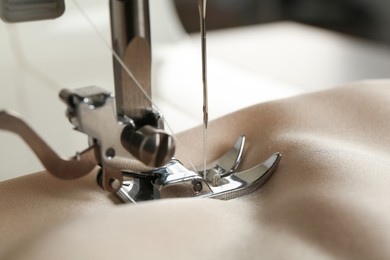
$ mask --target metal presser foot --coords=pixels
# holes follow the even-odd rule
[[[244,196],[261,187],[270,177],[275,170],[281,158],[280,154],[276,153],[260,164],[250,169],[240,172],[236,171],[241,159],[245,141],[245,136],[241,135],[237,140],[231,150],[226,153],[214,162],[210,164],[206,171],[206,177],[203,176],[203,171],[189,171],[178,159],[172,159],[168,164],[163,167],[155,169],[142,178],[136,174],[128,173],[123,174],[130,179],[124,181],[122,186],[117,194],[123,201],[128,202],[139,201],[153,199],[189,197],[208,198],[212,198],[226,200]],[[145,193],[144,190],[149,190],[149,193]]]
[[[88,135],[90,140],[90,147],[69,159],[64,159],[60,157],[21,119],[15,114],[5,111],[0,111],[0,129],[11,131],[19,135],[32,149],[49,172],[60,179],[73,179],[82,177],[92,171],[95,167],[100,166],[101,170],[97,177],[98,183],[103,189],[116,194],[125,202],[130,202],[169,198],[194,197],[223,199],[225,200],[243,196],[262,186],[269,178],[275,170],[280,159],[280,154],[276,153],[260,164],[248,170],[237,172],[243,154],[245,139],[243,135],[239,137],[230,150],[207,167],[205,177],[203,170],[195,171],[188,170],[179,160],[173,158],[175,147],[173,137],[157,127],[161,124],[161,117],[156,111],[150,111],[149,123],[155,123],[138,128],[133,120],[116,115],[113,95],[97,87],[88,87],[72,91],[66,90],[61,91],[60,96],[68,105],[67,116],[76,129]]]
[[[89,87],[73,90],[61,90],[60,97],[67,105],[67,117],[77,130],[86,134],[89,139],[89,148],[71,158],[65,159],[59,156],[17,115],[11,112],[0,111],[0,128],[18,134],[33,150],[49,173],[61,179],[77,179],[87,174],[97,167],[101,168],[96,180],[103,189],[117,195],[125,202],[132,202],[170,198],[195,197],[202,198],[231,199],[243,196],[262,186],[274,172],[280,160],[280,154],[276,153],[257,166],[241,172],[237,171],[243,155],[245,136],[240,136],[229,151],[208,166],[206,170],[189,170],[178,160],[173,158],[175,150],[174,138],[164,130],[164,122],[161,114],[154,108],[150,98],[151,94],[151,53],[148,0],[110,0],[111,26],[114,57],[115,95],[97,87]],[[57,16],[64,10],[62,1],[52,0],[62,8],[48,9],[46,5],[34,5],[33,13],[26,13],[36,1],[32,0],[27,2],[17,1],[18,8],[4,8],[0,5],[0,18],[9,22],[16,22]],[[18,10],[26,10],[20,13],[14,13]]]

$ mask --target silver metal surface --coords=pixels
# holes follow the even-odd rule
[[[236,141],[233,146],[229,151],[213,162],[209,164],[206,168],[206,177],[207,181],[211,183],[211,185],[216,185],[220,179],[227,176],[236,171],[238,166],[241,161],[245,144],[245,135],[241,135]],[[199,175],[204,175],[204,170],[197,169]]]
[[[159,167],[163,166],[172,159],[175,149],[175,144],[172,136],[168,134],[164,131],[160,129],[157,129],[149,125],[146,125],[134,131],[130,131],[129,136],[125,138],[123,133],[121,138],[123,147],[132,154],[139,160],[148,166],[155,167]]]
[[[226,200],[232,199],[244,196],[254,191],[264,185],[269,179],[274,172],[281,158],[281,153],[275,153],[270,157],[266,160],[260,164],[248,170],[237,173],[232,174],[222,179],[221,180],[221,185],[213,188],[213,193],[212,198]]]
[[[147,113],[152,107],[151,101],[147,98],[151,96],[151,49],[148,0],[110,0],[111,26],[113,48],[123,63],[133,75],[136,80],[130,77],[115,57],[114,60],[114,72],[116,100],[116,107],[118,115],[126,116],[131,118],[136,121],[145,117]],[[138,88],[141,86],[143,91]],[[140,83],[139,87],[136,81]]]
[[[188,170],[180,161],[175,159],[171,161],[165,166],[161,168],[153,170],[153,176],[156,176],[141,186],[136,178],[125,181],[121,188],[116,194],[125,202],[142,201],[145,197],[142,191],[148,190],[149,192],[147,199],[161,199],[172,198],[193,197],[202,198],[231,199],[243,196],[263,186],[275,170],[281,158],[280,154],[276,153],[260,164],[250,169],[240,172],[236,172],[241,159],[245,140],[244,136],[240,136],[233,148],[216,161],[208,170],[208,174],[213,176],[203,177],[202,171],[196,172]]]
[[[73,90],[62,90],[60,94],[61,99],[68,105],[67,115],[70,121],[75,127],[75,129],[88,135],[93,144],[99,148],[96,152],[98,153],[99,163],[102,168],[101,172],[102,176],[100,185],[104,189],[111,192],[117,192],[122,185],[123,179],[122,171],[132,171],[141,172],[138,174],[148,176],[150,170],[156,167],[161,167],[171,160],[175,150],[173,138],[162,130],[147,125],[137,129],[133,120],[127,117],[117,115],[115,109],[115,99],[113,95],[103,89],[94,86]],[[153,120],[158,124],[158,113]]]
[[[96,142],[100,149],[100,158],[104,166],[119,170],[146,171],[156,167],[160,167],[166,164],[173,156],[175,149],[173,138],[162,130],[147,126],[137,129],[132,119],[125,117],[118,117],[115,110],[115,99],[113,95],[103,89],[92,86],[71,91],[67,90],[61,91],[60,96],[68,105],[68,116],[70,120],[75,126],[77,130],[86,134]]]

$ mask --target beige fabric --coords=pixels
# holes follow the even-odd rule
[[[240,133],[246,133],[248,142],[242,168],[248,168],[260,162],[276,151],[282,152],[283,157],[277,171],[263,188],[246,197],[232,201],[200,200],[193,199],[157,201],[133,205],[118,206],[96,187],[92,176],[77,181],[67,182],[56,180],[46,174],[39,174],[0,183],[0,251],[6,259],[126,259],[261,259],[303,259],[347,258],[352,259],[390,259],[390,114],[390,81],[377,81],[353,84],[349,86],[279,101],[257,105],[222,118],[210,124],[210,155],[214,158],[230,147]],[[193,158],[195,164],[201,162],[202,145],[200,128],[181,134],[181,144],[178,154],[179,158]]]

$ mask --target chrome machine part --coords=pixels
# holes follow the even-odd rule
[[[134,131],[130,126],[129,130],[128,132],[126,128],[122,133],[121,140],[123,147],[139,160],[146,165],[153,167],[160,167],[164,165],[171,160],[174,154],[175,148],[175,144],[172,136],[168,134],[164,131],[160,129],[156,129],[148,125],[146,125]]]
[[[173,137],[161,130],[148,125],[142,127],[138,129],[133,120],[124,116],[117,116],[115,108],[115,99],[113,95],[103,89],[94,86],[73,90],[62,90],[60,94],[61,99],[68,105],[67,115],[70,121],[75,127],[75,129],[88,135],[93,145],[98,146],[99,162],[102,167],[102,173],[101,184],[102,188],[111,192],[117,192],[122,185],[123,178],[122,171],[127,171],[144,172],[145,176],[154,168],[163,166],[169,162],[174,154],[175,148]],[[157,113],[150,113],[156,116]],[[158,122],[158,118],[153,119]]]
[[[175,147],[174,141],[171,135],[162,130],[164,125],[161,115],[152,107],[151,96],[151,44],[150,35],[149,0],[110,0],[111,27],[112,35],[112,42],[115,53],[114,58],[114,70],[116,101],[116,112],[119,117],[132,119],[133,127],[127,127],[124,130],[120,140],[124,148],[144,164],[151,167],[160,167],[167,163],[172,157],[174,153]]]
[[[125,117],[117,116],[115,109],[115,99],[112,94],[100,88],[93,86],[74,90],[62,90],[60,94],[61,99],[67,103],[68,107],[67,115],[69,119],[75,127],[75,129],[86,134],[96,142],[100,149],[100,154],[101,162],[104,166],[115,169],[137,171],[146,171],[156,167],[160,167],[166,164],[172,158],[175,148],[173,137],[161,130],[148,125],[137,129],[132,119]]]
[[[19,135],[33,150],[49,172],[62,179],[72,179],[79,178],[89,173],[96,167],[100,166],[101,170],[98,176],[98,182],[103,189],[116,194],[126,202],[181,197],[188,197],[230,199],[242,196],[262,186],[275,170],[281,157],[277,152],[268,159],[254,168],[239,173],[237,170],[243,154],[245,138],[242,134],[228,152],[206,167],[193,171],[187,169],[177,159],[172,159],[175,149],[174,138],[163,130],[163,122],[161,114],[152,107],[150,96],[151,51],[150,42],[148,0],[110,0],[113,40],[114,48],[120,59],[114,61],[116,96],[98,87],[89,87],[73,90],[61,90],[60,98],[68,105],[67,116],[77,130],[86,134],[90,141],[90,147],[70,159],[62,159],[21,119],[17,115],[4,111],[0,111],[0,129],[11,131]],[[0,0],[3,3],[12,0]],[[16,1],[21,3],[26,1]]]
[[[156,198],[173,198],[188,197],[211,198],[226,200],[244,196],[254,191],[262,186],[269,178],[275,170],[280,160],[281,156],[279,153],[274,154],[262,163],[248,170],[240,172],[233,172],[229,175],[220,179],[217,183],[211,183],[198,174],[187,170],[177,161],[173,161],[166,167],[167,175],[156,180],[154,184]]]
[[[217,183],[220,179],[227,176],[237,170],[242,158],[245,142],[245,136],[241,135],[236,141],[231,150],[227,152],[222,156],[213,162],[206,166],[206,171],[203,169],[197,169],[198,174],[204,175],[204,172],[206,172],[206,177],[207,181],[213,184]]]
[[[149,97],[151,97],[151,46],[150,35],[149,12],[149,0],[110,0],[111,27],[113,48],[116,53],[124,64],[122,64],[114,56],[114,69],[116,102],[116,106],[118,115],[124,115],[136,121],[145,118],[152,105]],[[131,78],[122,66],[125,65],[132,74],[134,78]],[[139,90],[141,85],[143,91]],[[138,82],[133,79],[135,78]]]
[[[188,170],[179,160],[174,159],[162,168],[153,170],[152,179],[140,181],[138,178],[132,178],[124,181],[123,185],[117,194],[124,202],[130,203],[134,201],[140,201],[154,199],[177,198],[187,197],[210,198],[222,199],[227,200],[243,196],[252,192],[263,185],[269,178],[275,170],[281,158],[280,154],[276,153],[260,164],[250,169],[241,172],[237,172],[237,168],[241,160],[245,140],[244,136],[240,136],[234,145],[233,148],[218,159],[207,170],[207,176],[205,179],[202,171],[196,172]],[[144,191],[148,191],[147,195]]]

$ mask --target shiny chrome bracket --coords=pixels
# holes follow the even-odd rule
[[[155,177],[141,181],[130,174],[130,179],[125,180],[117,195],[125,202],[130,203],[136,201],[155,199],[194,197],[201,198],[211,198],[227,200],[243,196],[250,193],[259,188],[267,181],[275,170],[281,158],[280,153],[276,153],[260,164],[250,169],[240,172],[237,169],[242,158],[245,140],[245,138],[242,134],[235,143],[232,149],[226,153],[214,162],[210,164],[206,171],[206,179],[203,175],[203,171],[189,171],[178,159],[173,159],[165,166],[161,168],[153,170],[151,176]],[[146,189],[150,192],[147,194],[143,193]]]

